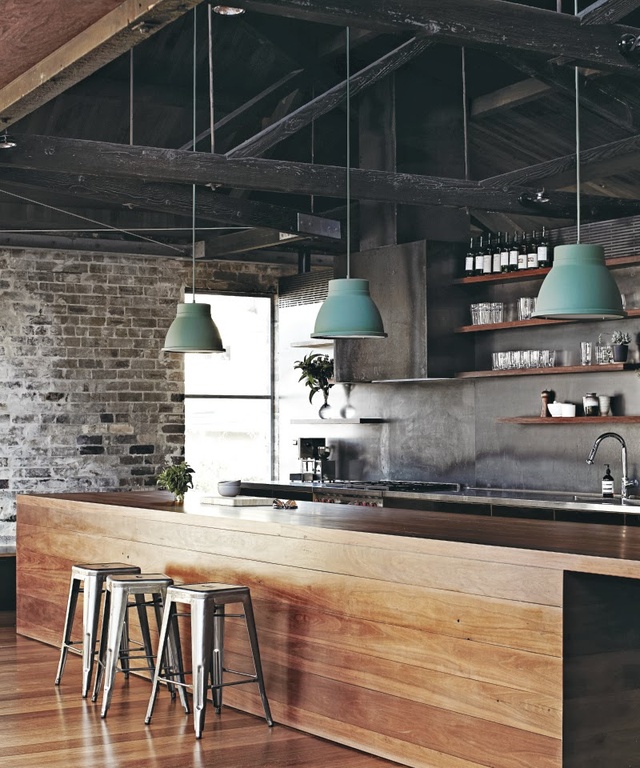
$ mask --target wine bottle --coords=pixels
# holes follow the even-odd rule
[[[492,273],[500,273],[501,269],[502,236],[502,232],[498,231],[496,234],[496,240],[493,248],[492,261]]]
[[[526,270],[528,263],[528,247],[526,241],[526,236],[523,231],[520,235],[518,250],[518,270]]]
[[[505,232],[502,246],[500,254],[500,269],[501,273],[506,273],[510,271],[509,264],[510,252],[510,248],[509,235]]]
[[[547,238],[546,227],[543,226],[541,235],[538,240],[537,248],[538,258],[538,267],[550,267],[550,252],[548,240]]]
[[[528,246],[527,257],[527,269],[534,269],[538,268],[538,254],[537,250],[538,238],[537,232],[534,231],[531,236]]]
[[[509,252],[509,272],[517,271],[518,267],[518,237],[517,232],[514,232],[513,235]]]
[[[486,245],[484,250],[483,259],[483,274],[491,274],[492,270],[492,264],[493,252],[491,240],[491,233],[487,233],[486,240]]]
[[[474,238],[471,236],[470,241],[469,248],[465,255],[464,262],[464,276],[469,277],[474,275],[475,259]]]
[[[484,254],[484,242],[482,234],[478,239],[478,245],[474,253],[474,274],[478,276],[483,274]]]

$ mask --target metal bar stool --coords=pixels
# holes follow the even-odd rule
[[[219,714],[222,704],[222,689],[227,686],[254,683],[258,685],[267,724],[272,727],[273,721],[266,695],[254,616],[249,588],[216,583],[204,583],[168,587],[165,608],[159,642],[157,661],[145,722],[149,725],[153,712],[159,683],[176,684],[180,689],[183,684],[179,678],[185,674],[182,667],[169,671],[170,663],[166,665],[163,660],[167,651],[170,628],[177,625],[177,613],[176,604],[190,605],[192,657],[192,682],[189,687],[193,690],[194,710],[194,726],[196,738],[200,738],[204,727],[206,700],[206,691],[211,688],[214,707]],[[225,618],[244,618],[253,660],[254,670],[249,673],[225,668],[223,655]],[[225,605],[241,602],[244,613],[236,614],[225,614]],[[245,678],[226,682],[222,679],[225,672]]]
[[[111,702],[118,661],[126,675],[131,671],[148,670],[151,678],[154,674],[156,657],[152,646],[147,609],[152,606],[159,632],[161,628],[163,607],[167,588],[173,584],[173,580],[163,574],[115,574],[107,577],[104,616],[97,671],[92,698],[95,702],[104,677],[104,685],[101,710],[101,717],[105,719]],[[168,659],[173,668],[183,669],[176,629],[172,628],[168,638]],[[141,643],[132,643],[129,634],[128,610],[136,607],[141,633]],[[181,703],[188,708],[185,686],[179,688]],[[144,660],[146,667],[131,667],[131,660]],[[173,683],[169,690],[175,695]],[[184,675],[178,679],[184,684]]]
[[[97,636],[97,630],[101,612],[102,594],[107,576],[115,574],[131,574],[141,572],[139,567],[123,563],[76,564],[72,566],[71,580],[64,626],[60,657],[55,681],[55,685],[60,685],[69,651],[83,657],[82,698],[87,697],[91,681]],[[71,637],[79,593],[83,595],[83,640],[72,641]],[[74,647],[82,643],[82,650]]]

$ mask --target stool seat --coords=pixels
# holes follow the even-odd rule
[[[98,626],[101,614],[102,598],[106,578],[110,575],[139,573],[141,568],[127,563],[113,562],[74,564],[71,569],[71,579],[61,645],[60,657],[54,685],[60,685],[69,651],[83,657],[82,696],[86,699],[91,682],[95,654]],[[82,640],[71,640],[78,598],[83,593],[83,629]],[[78,645],[82,645],[82,649],[77,648]]]
[[[193,690],[194,716],[194,726],[196,738],[201,738],[205,720],[206,692],[210,688],[217,713],[221,711],[222,701],[222,691],[225,686],[254,683],[258,685],[266,720],[269,726],[274,725],[266,695],[250,591],[248,587],[212,582],[203,583],[171,586],[167,588],[166,599],[152,689],[145,721],[149,725],[153,713],[159,683],[176,684],[181,689],[183,684],[182,680],[186,674],[182,666],[174,670],[165,659],[171,634],[177,637],[177,604],[190,605],[191,628],[192,684],[185,686]],[[254,668],[251,673],[228,669],[224,665],[224,620],[231,617],[244,619],[253,661]],[[242,604],[243,614],[225,614],[226,604]],[[224,682],[224,673],[231,673],[246,679]]]
[[[98,670],[92,698],[95,702],[103,677],[104,683],[101,711],[101,718],[106,717],[111,702],[115,678],[119,659],[126,676],[132,670],[147,669],[152,677],[155,669],[155,655],[152,647],[147,609],[152,606],[159,632],[162,620],[162,612],[167,588],[173,584],[173,580],[162,573],[138,573],[136,574],[112,574],[106,578],[105,616],[100,645]],[[137,610],[142,640],[143,655],[132,656],[132,645],[129,635],[128,609],[134,606]],[[177,647],[175,638],[171,634],[168,654],[173,665],[181,664],[181,659],[176,659]],[[143,659],[147,666],[138,668],[131,668],[131,659]],[[182,687],[179,693],[183,706],[187,706],[186,693]],[[134,598],[134,602],[129,602],[130,595]],[[174,696],[174,686],[170,688]],[[151,598],[147,603],[145,596]]]

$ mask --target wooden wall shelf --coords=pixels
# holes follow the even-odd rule
[[[640,364],[636,363],[612,363],[604,365],[551,367],[501,370],[488,370],[459,372],[455,378],[482,378],[512,376],[551,375],[577,374],[611,372],[636,370],[640,368]]]
[[[455,329],[455,333],[472,333],[508,330],[515,328],[533,327],[540,326],[573,323],[581,321],[576,320],[567,320],[534,318],[529,320],[521,320],[499,323],[476,325],[468,325],[459,327]],[[636,308],[627,310],[627,318],[640,317],[640,309]],[[594,321],[595,322],[620,322],[621,318],[611,318]]]
[[[458,278],[453,281],[454,284],[461,285],[469,285],[487,283],[502,283],[516,281],[532,280],[542,278],[550,271],[550,267],[536,269],[516,271],[508,273],[500,273]],[[608,268],[621,268],[640,264],[640,254],[606,259],[605,262]]]
[[[498,422],[503,423],[523,425],[538,424],[546,425],[573,424],[589,424],[594,425],[606,423],[617,423],[636,424],[640,423],[640,415],[638,416],[605,416],[587,417],[583,416],[571,417],[506,417],[497,419]]]

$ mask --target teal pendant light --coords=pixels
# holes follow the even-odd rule
[[[574,320],[587,320],[625,317],[620,290],[605,264],[604,247],[597,245],[580,244],[581,209],[580,204],[580,135],[579,112],[579,70],[575,66],[575,135],[576,157],[576,244],[559,246],[554,249],[554,262],[551,270],[544,280],[537,298],[533,317]],[[575,14],[579,12],[575,0]]]
[[[346,278],[329,280],[327,298],[321,306],[316,319],[312,338],[334,339],[382,338],[386,337],[380,312],[370,296],[368,279],[350,278],[351,202],[350,181],[350,30],[347,26],[346,31],[346,199],[347,203],[346,224]]]
[[[626,316],[617,284],[605,264],[604,249],[601,245],[579,244],[557,246],[554,250],[554,262],[551,270],[545,279],[539,292],[533,317],[581,320],[612,318],[620,318]]]
[[[192,302],[178,304],[176,317],[168,330],[162,351],[180,353],[213,353],[225,351],[221,339],[220,334],[211,316],[211,305],[207,303],[197,303],[195,282],[196,278],[195,246],[196,230],[196,185],[192,184]],[[193,15],[193,152],[196,148],[196,11],[194,7]]]
[[[225,352],[219,332],[211,317],[211,307],[209,303],[178,303],[176,316],[167,333],[163,350],[169,352],[196,353]]]

